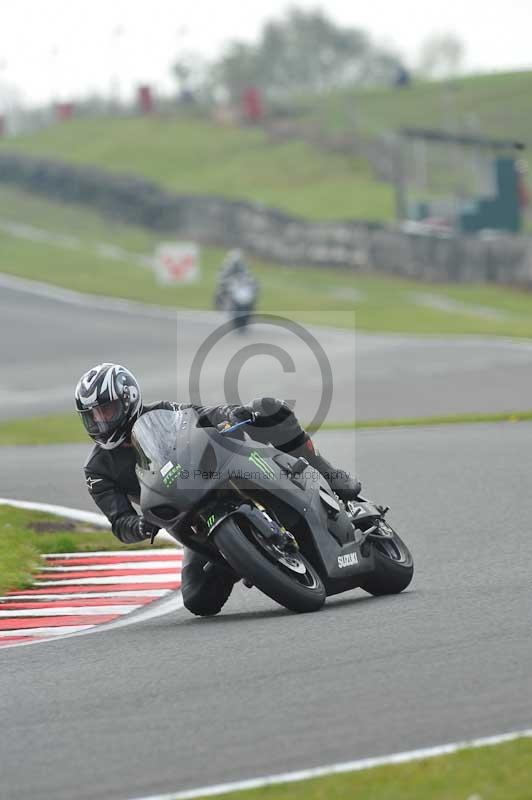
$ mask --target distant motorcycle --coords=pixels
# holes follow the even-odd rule
[[[218,278],[214,301],[215,308],[219,310],[225,310],[229,312],[234,328],[243,333],[257,304],[259,289],[259,283],[248,267],[242,252],[238,250],[232,250],[227,255],[222,265]]]
[[[255,280],[246,279],[246,280],[235,281],[228,287],[228,308],[233,322],[234,328],[243,333],[255,308],[257,297],[257,290]]]
[[[295,458],[275,448],[259,445],[246,435],[243,422],[221,431],[200,426],[198,414],[192,408],[179,411],[157,410],[144,414],[134,425],[132,439],[137,461],[136,471],[141,489],[140,502],[143,516],[153,523],[164,528],[182,544],[203,554],[212,562],[227,565],[249,586],[254,586],[279,604],[295,612],[319,611],[328,596],[360,587],[372,595],[395,594],[405,589],[412,579],[414,566],[410,551],[385,518],[388,509],[361,498],[344,503],[336,496],[325,479],[317,475],[304,458]]]

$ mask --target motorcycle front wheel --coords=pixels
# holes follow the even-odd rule
[[[380,520],[377,532],[371,535],[369,540],[374,552],[375,562],[375,569],[360,587],[374,596],[379,596],[399,593],[408,587],[412,579],[414,571],[413,559],[409,549],[399,536],[384,520]]]
[[[231,567],[240,575],[269,597],[286,608],[295,612],[302,613],[317,611],[323,606],[326,596],[326,591],[320,576],[307,559],[299,553],[285,553],[275,547],[247,522],[242,528],[234,518],[228,518],[213,534],[214,542]]]

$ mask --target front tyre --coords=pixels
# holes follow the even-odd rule
[[[374,596],[379,596],[399,593],[408,587],[412,579],[414,571],[413,558],[408,548],[399,536],[384,520],[380,520],[377,532],[367,539],[374,552],[375,562],[375,570],[361,585],[362,589]]]
[[[323,606],[326,596],[325,588],[319,575],[311,564],[299,553],[283,557],[281,553],[276,557],[275,552],[264,543],[264,549],[261,544],[262,536],[254,531],[249,531],[247,536],[234,518],[228,518],[213,534],[214,542],[227,561],[238,574],[247,579],[257,588],[273,600],[290,610],[300,613],[316,611]]]

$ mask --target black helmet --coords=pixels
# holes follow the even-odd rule
[[[142,409],[142,399],[139,385],[133,374],[121,365],[106,363],[95,366],[86,372],[78,382],[75,392],[76,408],[90,437],[104,449],[113,449],[124,442]]]

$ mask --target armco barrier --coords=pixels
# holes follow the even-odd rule
[[[291,265],[329,266],[378,272],[433,281],[485,281],[518,285],[532,285],[532,247],[529,238],[502,234],[469,237],[423,230],[419,225],[405,229],[360,221],[309,221],[254,203],[211,196],[178,195],[167,192],[154,183],[134,176],[110,173],[99,169],[4,152],[0,156],[0,181],[64,202],[87,205],[120,220],[208,244],[224,247],[240,247],[261,258]]]

